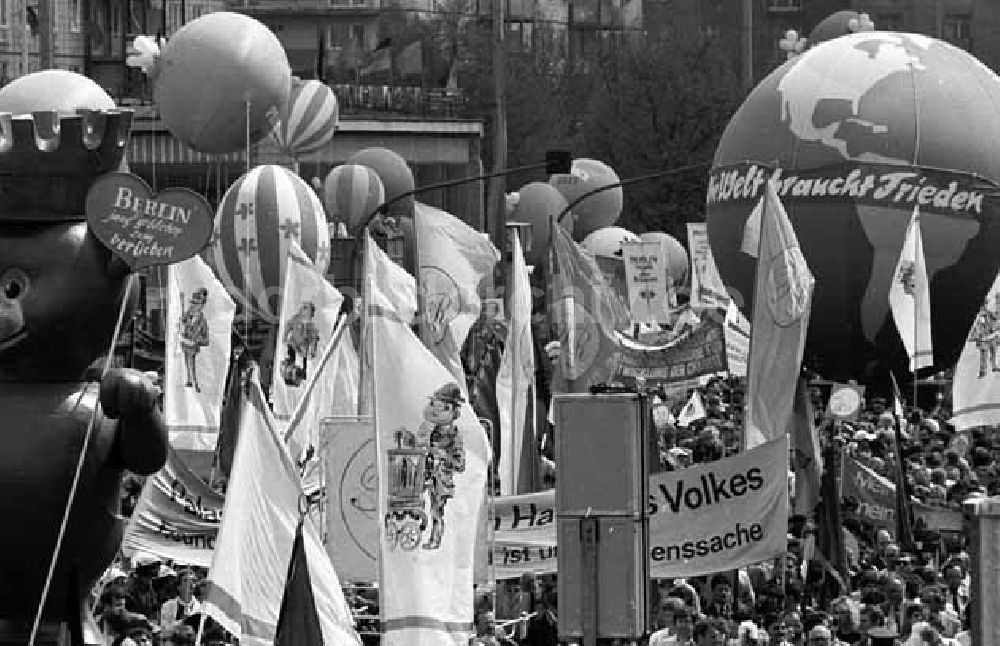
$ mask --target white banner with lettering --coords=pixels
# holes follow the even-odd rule
[[[649,483],[650,543],[649,548],[651,576],[655,578],[691,577],[733,569],[775,557],[786,552],[788,503],[787,486],[787,438],[782,437],[745,453],[715,462],[651,476]]]
[[[709,243],[706,223],[687,223],[688,232],[689,250],[691,262],[691,282],[690,305],[693,309],[710,308],[725,309],[730,298],[717,268]]]
[[[651,324],[668,322],[670,315],[670,310],[665,252],[662,241],[655,242],[623,242],[622,246],[627,284],[627,289],[631,314],[634,321]]]

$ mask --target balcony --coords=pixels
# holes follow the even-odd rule
[[[332,88],[337,98],[341,114],[346,116],[375,118],[388,116],[434,119],[460,119],[469,118],[468,98],[462,90],[381,85],[333,84]],[[159,121],[159,114],[145,85],[131,85],[127,87],[105,87],[120,106],[134,109],[137,129],[149,129],[141,125]]]
[[[345,13],[355,14],[377,12],[381,7],[381,0],[318,0],[311,2],[297,2],[293,0],[247,0],[241,3],[229,2],[229,8],[233,11],[256,17],[287,17],[291,16],[314,17],[327,17],[332,14]]]

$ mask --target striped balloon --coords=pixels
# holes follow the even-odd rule
[[[320,148],[330,141],[334,134],[339,119],[339,109],[337,99],[331,88],[316,79],[306,81],[293,77],[289,99],[282,112],[280,122],[275,130],[275,137],[282,152],[294,156]]]
[[[367,217],[384,202],[384,187],[376,171],[366,166],[355,164],[345,164],[331,169],[324,182],[324,202],[330,222],[344,222],[351,231],[362,225]]]
[[[329,232],[322,204],[312,188],[288,169],[275,165],[262,165],[254,168],[237,180],[225,193],[216,217],[214,240],[206,255],[217,276],[237,302],[249,306],[250,310],[268,322],[278,322],[288,248],[294,240],[322,273],[326,273],[330,258]]]

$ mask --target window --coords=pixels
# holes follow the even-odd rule
[[[893,13],[887,13],[877,14],[874,18],[875,29],[882,31],[905,31],[904,15],[898,11]]]
[[[78,33],[81,31],[81,0],[68,0],[69,24],[69,29],[71,32]]]
[[[800,11],[802,8],[802,0],[768,0],[767,5],[769,12],[779,12]]]
[[[699,25],[699,32],[701,36],[707,39],[715,39],[719,37],[721,33],[721,28],[719,25],[709,24],[707,25]]]
[[[365,28],[363,24],[351,24],[349,33],[351,42],[359,47],[364,48],[365,42]]]
[[[9,6],[10,0],[0,0],[0,27],[8,27],[10,23],[9,22]]]
[[[944,40],[963,48],[967,49],[971,48],[972,40],[972,23],[971,16],[967,14],[950,14],[945,17],[942,27],[943,35]]]
[[[531,51],[533,44],[533,22],[526,20],[508,20],[505,37],[507,45],[509,51],[518,52],[524,52]]]

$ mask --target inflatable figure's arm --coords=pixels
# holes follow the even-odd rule
[[[140,371],[128,369],[113,369],[102,379],[100,387],[100,402],[106,417],[117,419],[116,445],[124,467],[137,474],[146,475],[154,473],[162,467],[166,460],[168,443],[166,426],[162,414],[157,405],[158,393],[154,384]]]

